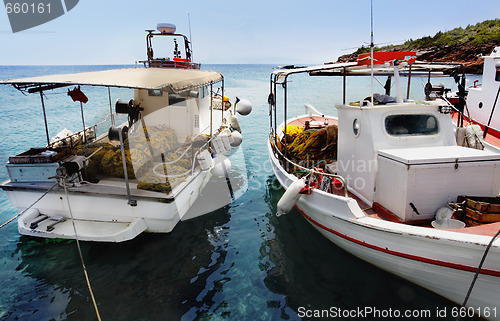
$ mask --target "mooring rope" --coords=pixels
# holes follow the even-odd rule
[[[465,307],[470,296],[476,281],[482,268],[483,264],[490,249],[494,241],[500,234],[500,229],[493,237],[490,241],[486,248],[479,265],[474,276],[470,286],[463,303],[462,302],[462,307]],[[461,318],[457,318],[458,321]]]
[[[63,184],[66,197],[68,206],[68,209],[70,214],[74,232],[75,234],[75,238],[83,270],[87,284],[91,297],[94,307],[96,314],[98,320],[101,321],[101,320],[97,305],[92,289],[86,268],[80,245],[78,236],[70,203],[66,184],[65,177],[63,180]]]
[[[33,203],[28,207],[10,219],[1,225],[0,224],[0,228],[2,228],[23,214],[32,207],[45,196],[58,184],[56,183],[53,185],[45,192]]]
[[[83,269],[87,284],[96,313],[98,321],[102,321],[101,320],[97,305],[92,289],[86,268],[83,257],[74,220],[68,195],[67,188],[65,180],[63,184],[66,197],[68,205],[69,212],[71,217],[73,228],[75,234],[75,238]],[[58,185],[58,183],[55,183],[46,191],[34,202],[28,207],[1,225],[0,224],[0,228],[5,226],[23,214],[32,207],[50,192],[54,187]]]

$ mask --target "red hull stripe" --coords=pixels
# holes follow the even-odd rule
[[[389,254],[425,263],[432,264],[449,268],[471,272],[476,272],[477,267],[468,266],[464,265],[441,261],[437,260],[394,251],[384,248],[379,247],[365,242],[352,238],[321,224],[302,211],[298,206],[295,206],[304,217],[315,225],[329,232],[345,239],[351,242],[379,251]],[[480,273],[485,275],[489,275],[497,277],[500,277],[500,271],[485,269],[481,269]]]

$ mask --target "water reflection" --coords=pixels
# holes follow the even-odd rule
[[[82,250],[86,263],[92,286],[103,320],[152,320],[179,319],[194,308],[193,319],[203,313],[203,306],[213,305],[218,291],[217,286],[223,284],[225,279],[213,281],[213,275],[224,263],[226,259],[225,245],[226,231],[225,225],[230,219],[227,207],[194,220],[180,223],[172,233],[155,235],[149,234],[143,235],[132,241],[118,244],[82,243]],[[24,315],[26,320],[56,319],[79,320],[95,320],[95,314],[84,278],[76,246],[73,241],[55,241],[21,237],[17,245],[16,253],[21,259],[17,269],[32,279],[35,285],[32,289],[25,286],[23,290],[33,292],[20,294],[21,300],[13,300],[6,320],[13,320]]]
[[[450,309],[456,305],[426,290],[377,268],[353,256],[334,245],[311,226],[307,222],[295,208],[288,215],[278,218],[274,215],[277,203],[283,192],[274,176],[270,176],[267,181],[266,201],[269,205],[270,212],[266,216],[272,231],[262,243],[262,252],[269,257],[272,266],[267,269],[266,286],[271,292],[283,294],[286,298],[286,303],[299,317],[304,309],[321,310],[332,308],[346,310],[370,307],[381,309],[403,310],[428,309],[434,312],[437,307]]]
[[[247,273],[235,267],[240,251],[245,252],[240,243],[246,230],[239,227],[237,218],[231,223],[236,208],[240,206],[239,200],[248,188],[247,171],[243,149],[234,150],[230,158],[234,166],[228,177],[218,178],[211,180],[186,217],[195,217],[189,220],[180,222],[170,234],[144,234],[131,241],[116,244],[85,242],[81,243],[83,255],[102,320],[188,320],[209,319],[214,316],[227,317],[240,314],[239,308],[242,297],[236,285],[248,285],[232,281]],[[2,250],[5,256],[17,257],[17,263],[14,259],[7,260],[13,266],[5,271],[3,285],[11,285],[12,291],[8,286],[2,290],[0,305],[0,320],[95,320],[96,316],[85,280],[76,244],[73,240],[55,240],[18,236],[14,231],[16,247]],[[197,216],[209,212],[206,216]],[[247,197],[242,202],[249,202]]]

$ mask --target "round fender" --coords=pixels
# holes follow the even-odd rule
[[[252,106],[251,102],[246,99],[241,99],[236,105],[236,111],[240,114],[244,116],[250,114],[252,110]]]
[[[290,185],[279,201],[277,205],[278,209],[276,216],[280,216],[289,212],[293,207],[301,196],[300,192],[306,184],[305,179],[300,179],[290,184]]]

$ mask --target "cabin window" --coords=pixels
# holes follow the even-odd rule
[[[180,94],[174,93],[173,94],[169,94],[169,105],[181,105],[185,106],[186,104],[186,94],[184,93]]]
[[[401,114],[399,115],[390,115],[386,117],[385,122],[385,127],[388,134],[395,136],[422,135],[431,135],[439,133],[438,121],[436,117],[432,115],[424,114]]]
[[[148,95],[150,96],[161,97],[163,94],[162,90],[158,89],[152,89],[148,90]]]
[[[202,87],[201,88],[201,98],[203,98],[207,96],[209,91],[209,88],[206,86]]]
[[[495,67],[496,67],[496,72],[495,79],[496,81],[500,81],[500,63],[497,63]]]
[[[353,132],[356,138],[357,137],[358,137],[360,133],[360,125],[358,119],[354,119],[353,124]]]

